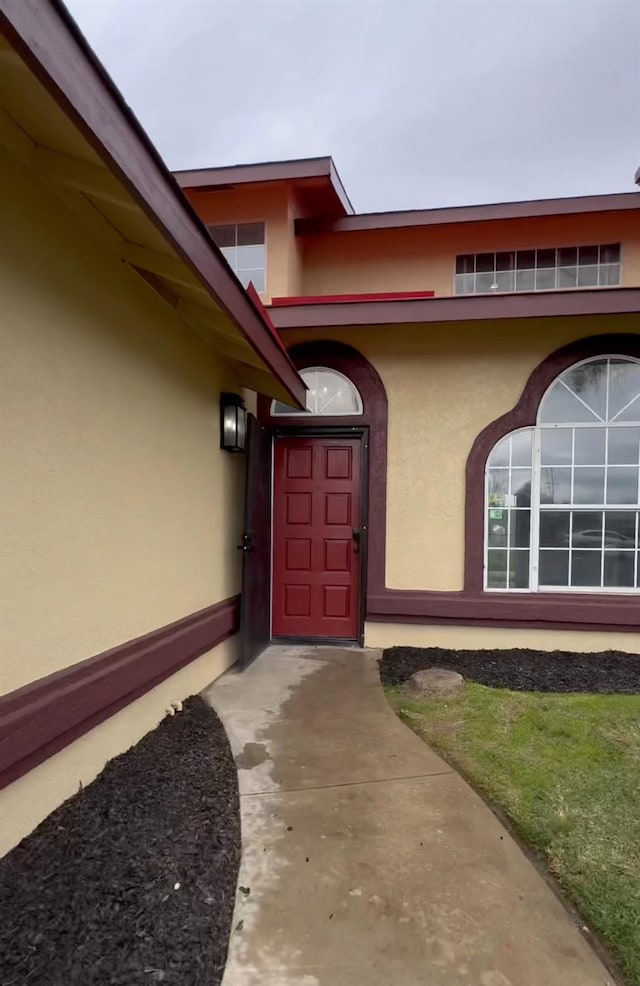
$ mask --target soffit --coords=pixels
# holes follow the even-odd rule
[[[232,316],[227,313],[208,288],[166,239],[145,209],[119,177],[107,167],[101,157],[5,38],[0,38],[0,144],[54,193],[73,214],[152,287],[190,328],[206,339],[213,351],[232,362],[235,375],[241,385],[290,402],[293,392],[274,374]],[[211,250],[226,269],[226,264],[212,243]],[[291,376],[294,388],[296,375]]]

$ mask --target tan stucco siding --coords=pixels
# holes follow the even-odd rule
[[[239,637],[235,637],[194,661],[165,681],[14,782],[0,792],[0,857],[15,845],[61,803],[95,778],[107,761],[125,751],[159,723],[170,703],[198,693],[236,661]]]
[[[544,650],[561,650],[581,652],[597,652],[612,649],[628,653],[640,653],[640,634],[635,633],[542,629],[517,629],[504,627],[447,626],[394,623],[370,623],[365,624],[365,646],[383,648],[397,646],[438,647],[458,649],[525,648]]]
[[[431,290],[441,297],[454,294],[455,259],[458,254],[620,242],[622,246],[621,286],[640,286],[640,223],[636,212],[608,213],[538,218],[534,219],[469,223],[437,227],[424,227],[329,234],[308,237],[305,241],[302,287],[305,295]]]
[[[218,405],[220,389],[237,389],[231,372],[136,274],[107,251],[47,190],[19,168],[0,157],[0,208],[3,219],[0,268],[2,357],[0,396],[4,433],[0,455],[2,528],[0,550],[3,609],[0,674],[1,694],[206,607],[239,591],[239,558],[235,547],[241,527],[244,462],[219,450]]]
[[[539,320],[451,325],[401,326],[286,333],[286,345],[306,339],[336,339],[354,346],[375,366],[386,389],[389,404],[386,585],[391,588],[457,591],[463,587],[465,478],[466,461],[474,439],[485,426],[514,407],[532,370],[552,351],[575,339],[608,331],[640,331],[635,316],[606,320],[587,319]]]

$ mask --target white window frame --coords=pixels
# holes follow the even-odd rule
[[[624,273],[623,262],[623,244],[620,242],[615,244],[603,243],[587,243],[563,245],[522,247],[475,251],[471,254],[457,253],[453,260],[453,297],[467,297],[537,293],[562,292],[567,291],[616,289],[622,286]],[[619,279],[617,284],[607,285],[586,285],[564,286],[549,288],[535,288],[535,273],[537,268],[526,268],[534,271],[534,288],[520,291],[516,289],[516,267],[512,271],[496,272],[495,261],[497,254],[502,253],[534,252],[550,250],[577,249],[591,247],[597,247],[599,251],[602,247],[616,244],[619,248],[619,259],[617,263],[619,270]],[[458,294],[456,290],[458,273],[457,268],[458,257],[471,255],[475,257],[488,253],[494,255],[494,273],[514,273],[514,286],[511,290],[502,291],[498,290],[476,291]],[[598,264],[592,265],[575,265],[578,271],[581,267],[596,267],[599,275],[600,268],[613,265],[601,263],[599,254]],[[556,255],[556,265],[552,268],[543,268],[547,270],[555,270],[557,279],[557,271],[564,266],[558,264]]]
[[[586,511],[627,510],[636,512],[636,549],[634,555],[637,586],[561,586],[539,585],[540,522],[541,510],[540,501],[542,464],[541,459],[542,434],[544,430],[573,429],[573,441],[575,445],[575,429],[586,428],[590,429],[636,427],[640,426],[633,422],[618,422],[605,420],[600,422],[540,422],[540,413],[547,396],[556,384],[568,371],[598,360],[619,360],[640,364],[640,359],[625,355],[608,352],[599,356],[587,358],[573,364],[560,373],[548,386],[540,401],[535,425],[514,430],[498,441],[489,454],[484,471],[484,525],[483,588],[485,592],[514,594],[549,593],[588,594],[604,595],[617,594],[640,595],[640,577],[637,573],[638,555],[640,551],[640,504],[550,504],[548,509],[571,512],[577,509]],[[508,437],[525,432],[532,432],[531,487],[529,554],[529,586],[525,588],[493,587],[488,586],[489,535],[489,496],[490,458],[495,448]],[[605,442],[605,475],[608,467],[607,446]],[[638,468],[638,487],[640,492],[640,462]],[[572,485],[575,466],[572,453]],[[604,567],[604,550],[600,564]],[[569,550],[571,555],[572,547],[570,537]],[[601,567],[601,581],[604,575]],[[508,544],[505,550],[511,550]]]
[[[326,414],[307,409],[303,411],[293,408],[288,412],[274,410],[278,401],[272,401],[270,412],[272,417],[283,418],[298,417],[311,418],[334,417],[350,417],[363,415],[363,405],[360,393],[355,384],[344,374],[330,367],[324,366],[305,367],[299,371],[303,379],[305,374],[309,374],[313,372],[326,372],[338,377],[346,382],[356,397],[357,405],[357,410],[341,411],[335,411]]]
[[[225,257],[225,259],[238,279],[241,280],[241,274],[251,270],[264,270],[264,288],[257,293],[262,294],[268,294],[268,225],[263,218],[258,218],[254,219],[244,219],[240,221],[218,222],[208,223],[207,228],[213,239],[212,229],[223,227],[235,227],[235,246],[234,248],[237,252],[238,227],[249,225],[261,225],[263,228],[264,264],[264,268],[249,268],[245,271],[244,269],[240,270]],[[217,247],[222,252],[223,248]]]
[[[531,587],[525,588],[504,588],[488,586],[489,528],[489,461],[494,448],[507,438],[522,433],[535,432],[535,428],[531,426],[517,429],[506,434],[493,447],[485,464],[484,477],[484,529],[483,534],[484,540],[483,563],[483,591],[494,593],[532,593]],[[531,586],[531,572],[533,544],[533,502],[529,506],[530,513],[529,568]],[[534,469],[531,464],[532,500],[533,501]],[[535,434],[532,434],[532,446],[535,442]],[[532,464],[535,457],[535,453],[532,448]]]

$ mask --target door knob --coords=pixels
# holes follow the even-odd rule
[[[359,555],[360,551],[361,540],[365,532],[365,528],[354,528],[352,532],[352,536],[354,543],[354,553]]]

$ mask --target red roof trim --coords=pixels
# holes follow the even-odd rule
[[[286,353],[288,358],[290,358],[288,353],[272,321],[268,311],[264,305],[252,281],[250,281],[247,287],[247,293],[260,312],[273,338],[281,349]]]
[[[488,295],[441,296],[423,299],[412,298],[383,302],[361,301],[349,304],[309,304],[271,307],[271,318],[278,331],[296,328],[326,328],[344,326],[356,326],[458,322],[481,320],[563,317],[598,315],[633,314],[640,312],[640,288],[598,288],[593,289]]]
[[[414,300],[431,298],[435,296],[435,291],[414,291],[412,292],[390,292],[328,295],[304,296],[274,297],[271,302],[272,307],[281,307],[299,305],[312,305],[369,302],[379,302],[405,300]]]

